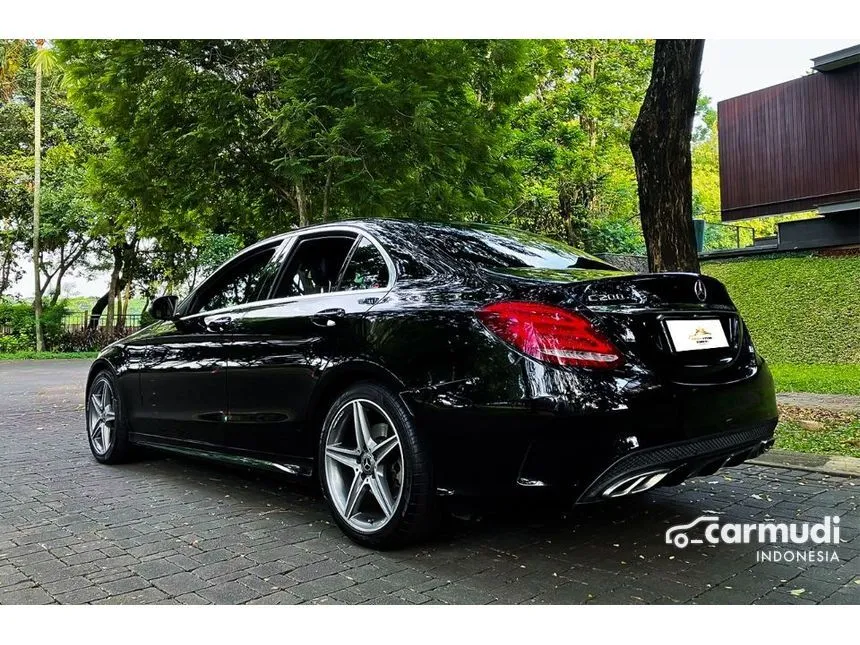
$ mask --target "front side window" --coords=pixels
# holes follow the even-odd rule
[[[375,245],[363,236],[355,249],[344,272],[339,289],[344,291],[383,288],[387,286],[389,279],[389,272],[385,260]]]
[[[205,312],[228,308],[254,301],[258,299],[260,286],[269,269],[269,263],[275,252],[274,247],[256,253],[228,268],[222,276],[216,278],[211,285],[204,285],[200,296],[198,312]]]
[[[355,241],[355,237],[346,234],[312,238],[301,240],[291,257],[273,297],[280,298],[326,293],[336,290],[341,270]]]

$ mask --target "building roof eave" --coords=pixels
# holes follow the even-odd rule
[[[819,72],[827,72],[847,66],[860,63],[860,44],[854,46],[812,58],[813,65],[813,69]]]

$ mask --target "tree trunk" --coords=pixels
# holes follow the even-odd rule
[[[112,250],[114,260],[114,264],[111,275],[110,284],[106,306],[107,311],[106,326],[107,329],[112,329],[114,324],[115,308],[115,302],[116,296],[119,290],[119,280],[120,272],[122,268],[123,261],[122,245],[117,245]]]
[[[107,292],[97,300],[92,309],[90,318],[87,329],[94,330],[98,329],[101,315],[108,303],[110,292]]]
[[[69,257],[65,257],[63,247],[60,251],[60,264],[56,273],[56,281],[54,290],[51,297],[51,304],[55,305],[61,295],[62,282],[66,272],[71,269],[80,257],[84,254],[88,246],[88,242],[83,242],[77,250],[70,253]]]
[[[704,40],[657,40],[655,48],[651,80],[631,136],[630,146],[635,162],[642,227],[647,247],[649,267],[652,272],[673,271],[700,271],[692,217],[691,137],[699,86]]]
[[[322,215],[322,222],[328,221],[329,213],[329,199],[332,181],[332,169],[330,166],[327,171],[326,180],[323,194]]]
[[[0,298],[4,295],[6,291],[11,285],[12,270],[14,261],[14,257],[10,249],[10,252],[4,254],[2,261],[0,264]]]
[[[35,319],[36,351],[40,352],[45,350],[41,321],[42,315],[42,291],[40,281],[40,210],[41,176],[41,104],[42,70],[40,65],[36,65],[35,74],[34,138],[34,169],[33,202],[33,261],[35,286],[33,306]],[[43,41],[37,41],[37,47],[41,49]]]
[[[301,183],[297,183],[295,187],[295,197],[299,218],[299,224],[303,227],[310,224],[308,209],[307,199]]]
[[[131,281],[126,279],[121,302],[121,307],[120,320],[123,328],[128,327],[128,307],[131,296]]]
[[[55,286],[49,303],[53,306],[57,303],[61,294],[61,287],[66,268],[61,267],[57,274]]]

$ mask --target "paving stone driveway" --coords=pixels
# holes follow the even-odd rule
[[[103,467],[93,461],[84,438],[81,388],[86,362],[57,362],[0,363],[0,604],[27,603],[446,603],[859,603],[860,599],[860,544],[857,505],[858,481],[790,470],[748,466],[616,503],[583,507],[564,516],[545,510],[510,510],[481,518],[448,521],[433,542],[391,553],[377,553],[351,544],[332,524],[318,495],[280,480],[181,459],[152,458],[119,467]],[[718,512],[725,521],[802,520],[820,521],[823,514],[840,513],[843,543],[837,550],[841,561],[824,564],[756,563],[755,547],[692,545],[681,551],[663,543],[664,530],[670,525],[690,521],[706,511]]]

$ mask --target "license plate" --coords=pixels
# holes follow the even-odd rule
[[[667,320],[666,324],[676,352],[721,348],[729,346],[724,330],[720,321],[716,319],[700,319],[698,320]]]

